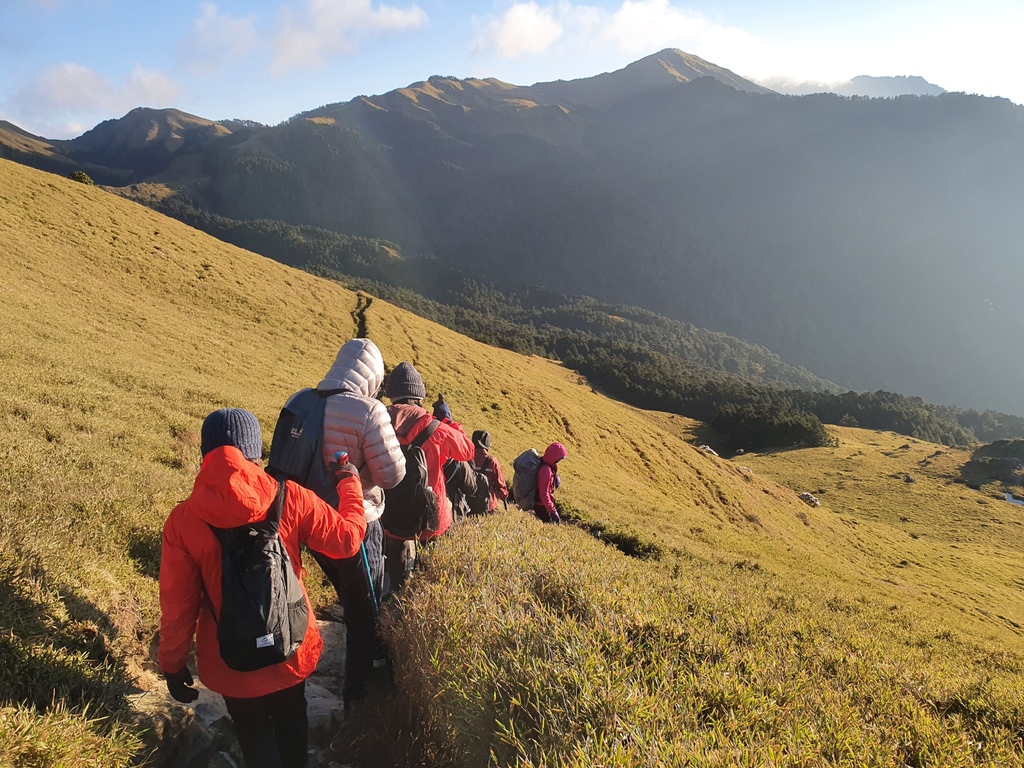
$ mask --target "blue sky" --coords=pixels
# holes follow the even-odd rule
[[[666,47],[677,47],[765,84],[787,81],[841,82],[857,75],[918,75],[949,90],[1005,97],[1024,104],[1024,1],[1006,0],[823,3],[809,0],[686,2],[675,0],[583,0],[469,2],[462,0],[222,0],[218,2],[130,0],[0,0],[0,117],[47,138],[69,138],[137,106],[174,107],[212,119],[249,118],[273,125],[303,110],[365,94],[381,93],[436,75],[494,77],[516,84],[583,77],[613,70]]]

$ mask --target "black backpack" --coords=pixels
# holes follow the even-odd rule
[[[211,527],[220,542],[222,551],[222,606],[217,622],[217,636],[221,657],[229,668],[245,673],[286,661],[300,645],[306,634],[309,618],[305,596],[278,531],[286,495],[286,483],[282,481],[264,520],[229,529]]]
[[[466,494],[466,498],[470,515],[481,515],[490,512],[491,490],[491,479],[493,472],[489,456],[484,467],[478,470],[470,465],[471,475],[468,479]]]
[[[409,444],[400,444],[405,459],[406,473],[402,481],[392,489],[385,489],[385,506],[381,521],[384,529],[394,537],[409,539],[417,537],[422,531],[437,530],[439,523],[438,499],[430,484],[423,445],[436,430],[441,423],[434,418]]]
[[[301,392],[282,408],[273,436],[267,468],[268,473],[279,481],[289,479],[311,490],[333,507],[337,507],[338,501],[336,478],[325,467],[322,459],[324,414],[328,396],[345,391],[340,389],[326,390],[309,389]]]
[[[446,491],[453,508],[453,519],[457,521],[462,519],[467,515],[479,515],[489,512],[490,494],[490,478],[485,470],[476,470],[470,461],[457,461],[449,458],[444,467]]]

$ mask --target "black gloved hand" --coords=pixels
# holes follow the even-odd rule
[[[344,451],[336,452],[328,466],[334,475],[337,482],[346,477],[358,476],[358,471],[354,465],[348,460],[348,453]]]
[[[199,693],[195,688],[191,687],[194,681],[187,666],[175,673],[164,673],[169,693],[177,702],[188,704],[198,699]]]

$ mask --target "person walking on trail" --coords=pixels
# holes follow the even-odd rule
[[[322,459],[326,467],[337,451],[345,451],[360,475],[364,500],[363,506],[367,529],[362,552],[340,559],[314,553],[314,557],[336,589],[346,627],[345,679],[343,693],[346,706],[364,697],[375,656],[384,658],[383,648],[378,648],[377,631],[378,602],[384,591],[384,558],[383,531],[380,520],[384,507],[384,490],[395,487],[405,476],[405,461],[385,406],[376,397],[384,380],[384,362],[378,347],[370,339],[356,338],[348,341],[341,347],[332,366],[316,388],[321,391],[342,390],[326,398],[323,423]]]
[[[536,491],[536,497],[534,512],[537,518],[544,522],[559,523],[560,519],[553,493],[560,485],[560,480],[557,469],[557,464],[567,456],[566,448],[560,442],[554,442],[548,446],[543,455],[541,465],[537,472]]]
[[[172,697],[185,704],[199,697],[186,661],[195,636],[198,677],[207,687],[223,696],[249,768],[298,768],[307,764],[307,725],[305,680],[315,669],[323,645],[308,597],[301,583],[301,544],[332,557],[348,557],[358,551],[366,527],[359,476],[352,465],[334,466],[339,502],[335,510],[309,490],[289,481],[282,486],[261,468],[262,437],[257,417],[241,408],[215,410],[204,420],[201,431],[202,464],[189,498],[175,507],[164,524],[159,582],[161,619],[158,659]],[[289,637],[299,645],[283,660],[243,672],[229,665],[235,646],[226,646],[221,632],[239,610],[231,600],[231,575],[221,569],[229,554],[223,538],[239,528],[246,536],[268,523],[272,514],[277,521],[271,544],[287,552],[282,579],[297,588],[288,595],[301,595],[301,603],[288,605]],[[253,645],[258,649],[273,644],[274,636],[258,637]],[[277,555],[277,573],[282,573],[281,555]]]
[[[485,475],[488,482],[488,501],[484,512],[489,513],[496,510],[499,502],[504,502],[509,497],[509,492],[501,465],[490,453],[492,442],[490,434],[483,430],[475,430],[472,436],[472,442],[474,446],[474,456],[472,460],[473,469]]]
[[[434,419],[435,418],[442,421],[447,420],[451,422],[453,418],[451,410],[445,399],[444,393],[440,393],[432,406]]]
[[[444,534],[453,522],[452,508],[446,494],[443,466],[447,460],[468,461],[473,457],[473,445],[458,422],[437,419],[422,406],[426,393],[422,377],[410,362],[401,362],[390,374],[385,385],[385,393],[392,403],[387,410],[399,441],[403,445],[410,445],[427,429],[433,430],[422,445],[427,471],[427,482],[437,498],[437,529],[421,531],[418,537],[420,542],[427,542]],[[392,592],[397,591],[411,572],[415,562],[416,538],[398,537],[385,531],[386,563]]]

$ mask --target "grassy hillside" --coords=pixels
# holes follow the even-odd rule
[[[5,279],[0,286],[0,425],[5,435],[0,476],[0,763],[21,765],[126,765],[145,750],[124,697],[134,688],[159,688],[149,655],[158,621],[156,600],[160,526],[173,503],[188,494],[198,461],[198,425],[213,408],[237,404],[255,411],[268,437],[284,397],[321,377],[344,339],[367,332],[391,364],[411,359],[424,375],[430,396],[442,390],[467,429],[488,428],[506,467],[520,450],[559,439],[569,447],[560,497],[580,526],[544,527],[512,511],[463,527],[435,547],[390,632],[404,707],[387,709],[408,738],[361,744],[363,761],[411,745],[421,764],[623,765],[734,764],[978,764],[1021,761],[1022,602],[1009,577],[1021,568],[1022,535],[1010,512],[976,503],[985,497],[918,468],[912,490],[899,488],[872,519],[856,501],[811,510],[795,498],[813,471],[898,472],[904,464],[858,461],[843,451],[864,433],[842,430],[840,448],[730,462],[693,450],[675,419],[626,407],[595,394],[578,376],[549,362],[480,345],[379,301],[230,246],[99,190],[0,161],[0,238],[5,244]],[[962,501],[988,513],[951,520]],[[904,533],[896,517],[905,506],[918,539]],[[917,461],[938,448],[921,444],[909,451]],[[602,540],[645,556],[628,558]],[[900,560],[941,566],[898,567]]]

